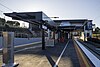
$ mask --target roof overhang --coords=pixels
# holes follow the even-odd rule
[[[40,24],[41,24],[51,27],[49,26],[53,27],[51,26],[56,27],[56,23],[52,20],[45,14],[41,11],[42,12],[18,12],[8,13],[4,13],[5,15],[10,17],[15,20],[19,20],[24,21],[29,23]]]
[[[83,19],[72,19],[70,20],[54,20],[55,23],[57,23],[58,28],[66,31],[71,31],[75,30],[78,31],[76,30],[80,31],[79,30],[82,31],[83,31],[84,27],[87,23],[92,21],[93,20]],[[61,27],[61,23],[65,23],[64,27],[63,24]],[[68,24],[68,25],[65,24],[69,23]]]
[[[73,23],[83,23],[89,19],[70,19],[68,20],[54,20],[56,23],[64,21],[67,21]]]

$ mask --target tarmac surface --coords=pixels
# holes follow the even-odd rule
[[[74,45],[71,39],[67,45],[66,42],[64,43],[58,43],[53,47],[46,47],[46,50],[42,50],[41,47],[32,48],[21,51],[15,53],[15,62],[20,64],[19,65],[18,67],[54,67],[57,62],[59,63],[55,66],[60,67],[80,67],[80,63],[79,63],[77,55],[75,50]],[[59,62],[58,59],[60,56],[63,50],[66,45],[68,46],[66,48],[60,59],[59,58]]]

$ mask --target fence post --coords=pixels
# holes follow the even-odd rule
[[[14,64],[14,32],[3,32],[3,41],[2,39],[3,43],[2,41],[3,47],[3,63],[2,67],[14,67],[18,65],[19,64]]]

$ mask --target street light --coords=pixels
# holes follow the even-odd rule
[[[95,31],[95,24],[92,24],[93,31]]]

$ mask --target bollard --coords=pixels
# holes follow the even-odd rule
[[[2,41],[3,47],[3,54],[2,52],[3,56],[3,60],[2,58],[3,61],[3,63],[2,67],[14,67],[18,66],[18,64],[14,64],[14,32],[3,32],[3,41],[2,39],[3,43]]]

